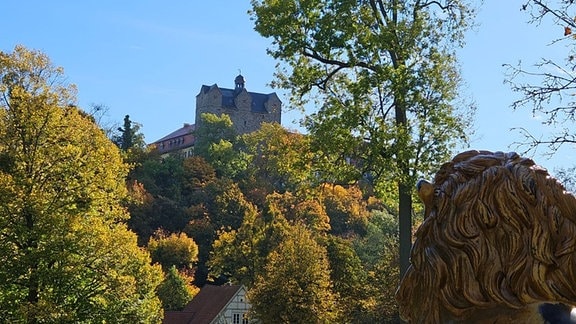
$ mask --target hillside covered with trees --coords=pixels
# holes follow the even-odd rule
[[[288,321],[298,312],[301,322],[309,322],[313,319],[361,323],[394,319],[396,312],[394,297],[399,278],[397,253],[398,247],[398,232],[396,218],[382,201],[375,197],[369,179],[347,184],[328,182],[319,175],[317,161],[324,153],[312,150],[309,136],[288,131],[278,124],[263,124],[259,131],[237,136],[229,117],[206,114],[201,128],[197,129],[196,156],[184,159],[175,154],[162,158],[153,151],[142,153],[146,148],[133,147],[125,151],[126,158],[136,163],[128,182],[132,197],[128,207],[131,217],[127,224],[138,234],[140,244],[152,252],[152,260],[161,264],[164,269],[175,269],[180,275],[193,280],[194,285],[233,283],[246,285],[256,314],[271,319],[280,314]],[[137,162],[131,155],[138,156]]]

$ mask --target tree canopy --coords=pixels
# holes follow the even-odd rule
[[[248,296],[252,306],[251,310],[256,318],[264,323],[324,323],[336,321],[338,317],[338,309],[336,305],[337,295],[333,292],[330,280],[330,272],[326,249],[315,241],[310,231],[300,225],[295,225],[290,227],[286,237],[268,257],[268,261],[263,274],[257,277],[255,287],[249,291]]]
[[[406,269],[411,241],[412,191],[416,178],[428,174],[449,157],[456,144],[465,142],[472,106],[457,107],[461,82],[455,50],[462,45],[464,33],[473,21],[474,9],[466,0],[432,1],[364,0],[360,1],[252,0],[255,29],[262,35],[273,40],[268,52],[280,62],[274,85],[291,90],[291,104],[304,108],[308,103],[317,104],[317,110],[306,118],[305,124],[312,137],[312,149],[326,153],[320,161],[324,161],[317,171],[327,182],[350,183],[365,177],[371,178],[381,195],[385,195],[390,183],[395,183],[400,226],[401,255],[401,268]]]
[[[75,107],[75,89],[63,82],[62,69],[53,67],[47,55],[18,46],[10,53],[0,53],[0,322],[160,322],[162,314],[161,305],[154,291],[162,279],[160,267],[151,266],[149,254],[137,246],[135,235],[127,229],[124,223],[128,216],[121,204],[126,195],[125,177],[128,171],[117,148],[84,112]]]

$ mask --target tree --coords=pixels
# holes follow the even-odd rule
[[[367,297],[364,304],[369,306],[363,311],[363,315],[367,320],[364,322],[383,322],[398,321],[398,306],[395,299],[395,293],[400,282],[399,271],[399,259],[397,253],[399,240],[398,237],[398,221],[394,216],[382,211],[374,210],[371,214],[369,223],[367,225],[367,232],[365,236],[355,238],[353,241],[354,248],[364,267],[368,274],[367,281],[372,284],[366,286],[364,292]]]
[[[214,167],[218,176],[234,179],[246,168],[247,163],[244,154],[236,148],[238,138],[229,115],[225,114],[219,116],[209,113],[203,113],[201,116],[201,122],[195,133],[196,138],[195,147],[196,154],[202,157]]]
[[[169,311],[181,311],[192,299],[199,291],[199,288],[195,287],[191,284],[191,279],[186,276],[179,273],[175,266],[171,266],[168,271],[164,280],[158,287],[158,295],[162,302],[164,310]]]
[[[137,246],[135,235],[127,229],[124,223],[129,216],[121,204],[126,195],[125,178],[128,170],[117,148],[93,122],[74,105],[74,88],[63,83],[62,69],[53,67],[46,55],[17,45],[12,53],[0,53],[0,322],[161,322],[162,311],[155,291],[162,278],[160,267],[151,266],[149,254]]]
[[[116,143],[123,151],[125,151],[132,147],[134,144],[134,138],[135,134],[134,130],[132,126],[132,122],[130,119],[129,115],[124,116],[124,126],[120,128],[119,126],[118,131],[120,131],[121,135]]]
[[[309,137],[304,135],[289,131],[276,123],[263,123],[260,129],[242,136],[243,149],[247,151],[247,155],[251,156],[251,163],[248,169],[244,180],[254,178],[256,183],[259,187],[267,185],[271,187],[268,193],[275,191],[282,193],[286,191],[296,192],[313,184],[312,167],[312,159],[313,155],[311,150]]]
[[[151,154],[144,160],[141,165],[136,168],[132,174],[132,178],[143,184],[144,188],[155,197],[162,196],[178,203],[182,200],[182,195],[183,167],[182,158],[176,155],[170,155],[165,158]]]
[[[350,323],[371,323],[382,322],[381,319],[377,320],[368,319],[366,315],[369,311],[368,293],[370,285],[367,280],[367,271],[363,266],[361,261],[354,250],[350,241],[332,235],[328,235],[326,240],[327,254],[329,260],[331,272],[331,279],[334,285],[334,290],[340,297],[338,300],[338,307],[342,312],[343,322]]]
[[[242,224],[238,229],[221,230],[213,244],[208,263],[211,275],[215,277],[225,276],[231,282],[243,284],[249,288],[253,286],[256,276],[262,273],[269,252],[264,248],[267,237],[265,230],[266,226],[263,221],[262,217],[257,214],[255,208],[245,214]]]
[[[460,82],[455,49],[463,44],[464,31],[469,27],[474,11],[467,2],[458,0],[436,1],[361,0],[357,1],[252,0],[255,28],[260,34],[273,40],[269,53],[283,63],[276,74],[275,85],[292,90],[291,99],[293,105],[303,107],[312,100],[320,105],[317,112],[308,116],[305,123],[313,139],[313,148],[321,148],[326,154],[318,161],[323,161],[322,167],[316,171],[328,181],[339,183],[356,181],[362,176],[372,176],[376,186],[381,188],[391,182],[396,184],[399,219],[402,269],[407,269],[411,240],[412,194],[416,178],[429,173],[448,157],[458,141],[467,140],[465,129],[472,109],[459,111],[455,108]],[[352,172],[350,165],[359,166],[359,172]]]
[[[322,187],[322,195],[330,221],[331,229],[331,233],[336,235],[345,236],[348,234],[364,234],[369,212],[368,212],[366,203],[358,186],[351,186],[347,188],[337,185],[326,185]]]
[[[193,239],[188,237],[185,233],[173,233],[169,235],[161,231],[158,231],[155,237],[151,237],[148,243],[148,249],[150,252],[153,262],[157,262],[161,264],[163,268],[167,270],[174,266],[179,270],[184,270],[191,269],[196,261],[198,261],[198,246]]]
[[[238,229],[241,225],[246,214],[253,212],[255,207],[246,199],[237,184],[228,179],[218,179],[208,183],[197,195],[198,200],[195,205],[190,206],[188,209],[190,220],[184,231],[197,242],[200,248],[198,267],[195,277],[197,285],[201,286],[207,278],[207,272],[206,263],[208,260],[212,245],[217,235],[219,230]]]
[[[112,140],[121,150],[124,156],[125,162],[131,165],[132,169],[128,177],[130,180],[136,171],[133,169],[140,167],[144,160],[146,160],[150,151],[145,142],[143,133],[141,131],[141,125],[132,121],[127,114],[124,119],[123,127],[119,127],[108,135]]]
[[[332,290],[329,267],[326,249],[317,243],[308,229],[300,225],[294,225],[287,236],[273,252],[269,255],[264,274],[258,277],[253,288],[248,291],[248,297],[252,306],[251,311],[254,317],[264,323],[322,323],[335,322],[338,318],[338,311],[336,303],[337,296]]]
[[[202,189],[206,187],[209,184],[216,180],[216,173],[214,169],[204,158],[197,156],[193,156],[183,160],[183,170],[182,191],[184,204],[189,206],[200,202],[204,200],[202,196]]]
[[[539,113],[545,118],[543,124],[562,128],[547,138],[536,136],[525,129],[519,128],[520,132],[525,136],[525,140],[517,144],[526,147],[525,153],[546,145],[549,154],[553,154],[564,145],[576,143],[576,136],[573,125],[576,118],[576,102],[573,98],[573,94],[576,89],[576,49],[574,45],[576,26],[573,13],[574,9],[574,1],[557,1],[553,4],[547,1],[529,0],[522,5],[522,9],[528,12],[531,18],[529,22],[538,25],[550,21],[558,26],[559,34],[550,36],[553,44],[565,46],[569,49],[564,58],[560,60],[544,58],[535,65],[535,69],[527,69],[520,64],[516,65],[506,64],[508,70],[506,82],[511,86],[512,90],[520,93],[522,97],[511,104],[513,109],[530,108],[534,114]]]

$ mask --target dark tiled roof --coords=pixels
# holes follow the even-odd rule
[[[152,143],[158,143],[171,139],[180,137],[190,133],[195,130],[195,125],[193,124],[184,124],[184,126],[177,130],[169,134],[154,142]]]
[[[165,312],[164,324],[187,324],[191,323],[198,324],[209,324],[217,316],[236,294],[241,289],[242,285],[226,285],[220,286],[210,285],[206,284],[200,291],[185,307],[181,312]]]
[[[218,88],[222,94],[222,106],[227,108],[238,109],[235,105],[234,100],[237,92],[233,89],[223,88],[218,87],[217,84],[211,85],[213,86],[202,85],[201,89],[201,93],[205,93],[209,92],[212,88]],[[252,92],[248,92],[252,99],[252,103],[251,110],[254,113],[268,113],[265,107],[265,103],[267,102],[269,98],[272,94],[267,94]]]

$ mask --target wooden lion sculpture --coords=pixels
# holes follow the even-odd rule
[[[425,204],[425,220],[416,232],[411,254],[411,264],[402,281],[396,296],[402,319],[414,323],[543,323],[537,308],[542,303],[576,304],[576,198],[542,168],[529,159],[514,153],[479,151],[468,151],[458,155],[450,162],[443,165],[436,175],[433,183],[419,182],[419,194]]]

